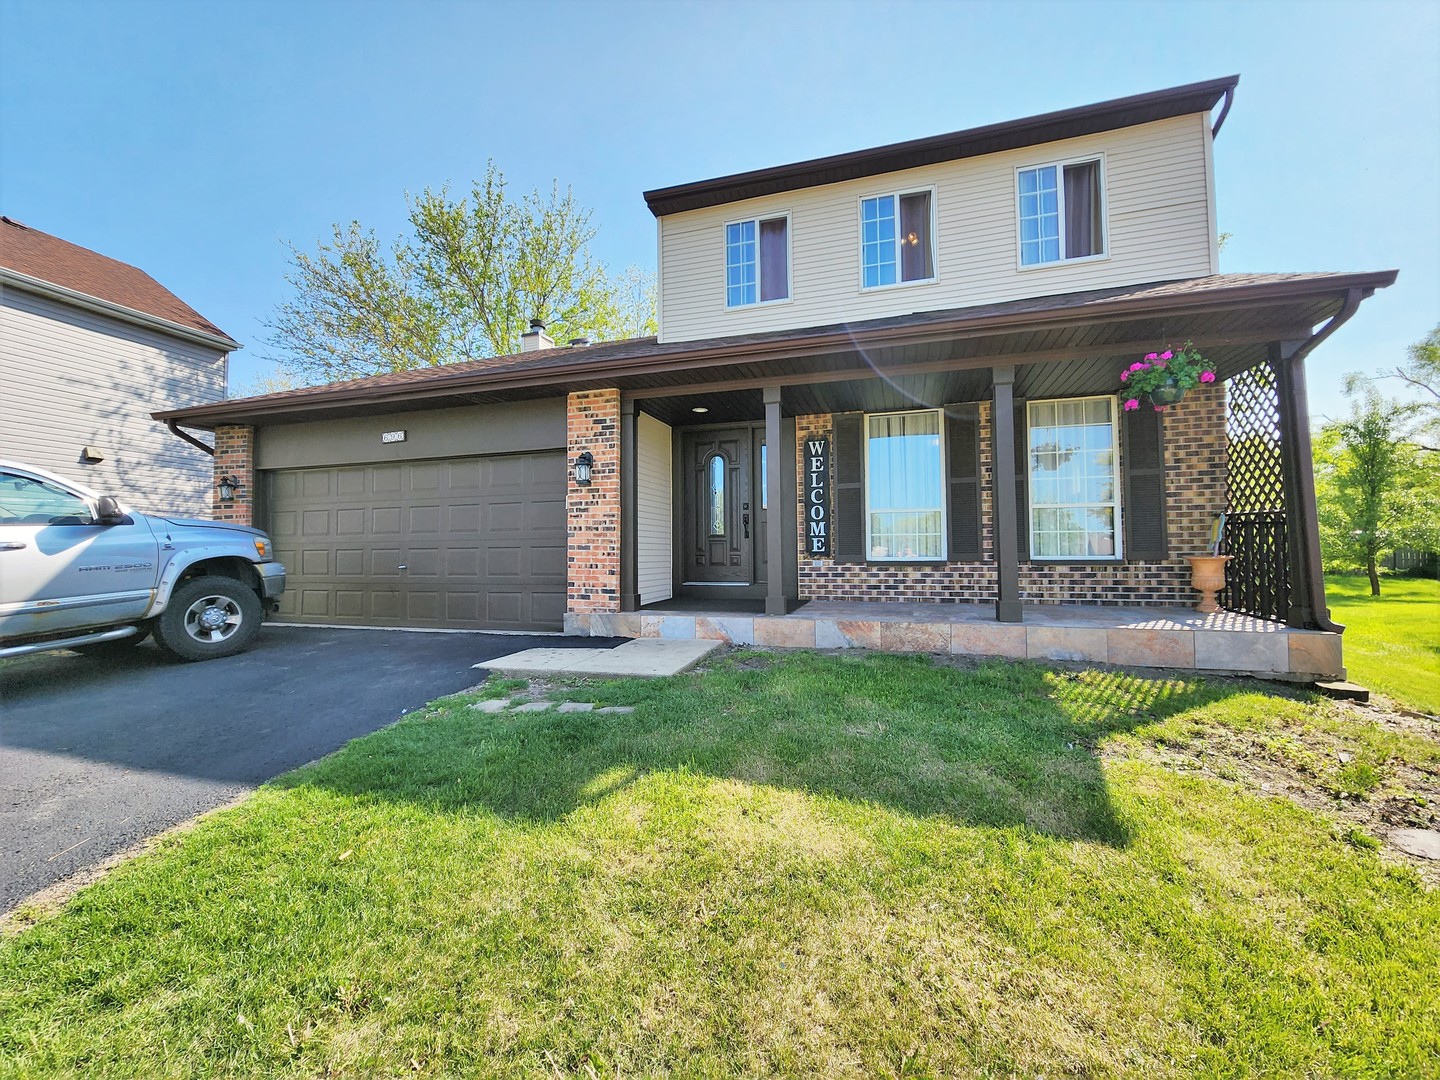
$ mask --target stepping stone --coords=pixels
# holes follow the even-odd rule
[[[1411,855],[1431,860],[1440,860],[1440,832],[1430,830],[1412,829],[1399,829],[1390,833],[1389,839],[1394,846]]]
[[[608,706],[599,709],[597,713],[606,714],[629,714],[635,712],[635,707],[627,706]]]
[[[490,699],[472,704],[469,708],[484,713],[491,714],[499,712],[507,708],[509,704],[508,699]]]
[[[552,707],[553,702],[543,701],[533,701],[516,707],[513,711],[516,713],[532,713],[546,711]]]
[[[576,702],[566,702],[558,705],[558,712],[563,713],[573,713],[588,712],[592,711],[595,707],[594,703]]]

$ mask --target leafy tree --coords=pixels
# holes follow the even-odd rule
[[[250,382],[229,384],[226,397],[231,399],[277,393],[299,388],[302,384],[290,373],[276,366],[268,373],[255,376]]]
[[[452,199],[447,187],[407,197],[409,232],[386,248],[357,222],[333,226],[331,237],[310,254],[290,245],[290,268],[285,277],[295,293],[278,307],[266,341],[276,362],[305,383],[332,381],[517,352],[531,318],[542,319],[557,342],[583,336],[610,340],[654,333],[654,279],[636,268],[613,280],[588,251],[596,230],[569,190],[534,191],[515,201],[508,195],[504,176],[492,162],[467,195]]]
[[[1350,391],[1358,394],[1347,419],[1325,425],[1315,439],[1316,480],[1323,548],[1331,565],[1364,568],[1369,577],[1372,595],[1381,595],[1378,567],[1383,555],[1399,545],[1431,546],[1435,539],[1437,494],[1436,459],[1406,439],[1418,406],[1386,400],[1369,385],[1352,384]]]
[[[1407,362],[1395,369],[1395,375],[1422,393],[1422,399],[1419,409],[1423,419],[1416,433],[1423,450],[1440,454],[1440,325],[1437,325],[1424,340],[1409,346]]]

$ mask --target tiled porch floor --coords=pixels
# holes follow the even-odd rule
[[[1206,616],[1187,608],[1026,605],[1022,624],[997,623],[990,604],[858,603],[810,601],[786,616],[745,615],[693,609],[613,614],[566,615],[566,633],[601,636],[717,639],[737,644],[808,648],[868,648],[882,651],[946,653],[998,657],[1086,661],[1131,666],[1248,674],[1297,681],[1344,678],[1340,635],[1315,631],[1303,631],[1227,611]]]

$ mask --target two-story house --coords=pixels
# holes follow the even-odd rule
[[[160,414],[218,432],[217,469],[243,478],[241,496],[217,512],[264,522],[292,573],[286,618],[305,623],[565,630],[573,634],[716,638],[781,646],[866,647],[1069,659],[1306,677],[1341,674],[1340,637],[1324,606],[1310,469],[1303,358],[1395,273],[1219,274],[1213,151],[1238,80],[1229,77],[973,130],[647,192],[659,233],[659,337],[556,348],[537,325],[514,356]],[[1118,372],[1140,356],[1192,341],[1219,376],[1165,411],[1126,407]],[[1221,615],[1197,615],[1187,556],[1203,554],[1222,511],[1231,572]]]
[[[240,345],[141,269],[5,217],[0,219],[0,456],[56,471],[149,512],[209,515],[213,468],[204,451],[175,437],[149,414],[162,402],[174,409],[218,401],[225,397],[228,354]]]

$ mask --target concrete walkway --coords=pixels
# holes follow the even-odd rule
[[[612,649],[556,648],[535,648],[500,657],[473,666],[508,675],[520,675],[604,677],[663,677],[689,670],[708,654],[722,646],[722,641],[698,639],[680,640],[645,638],[633,640]]]

